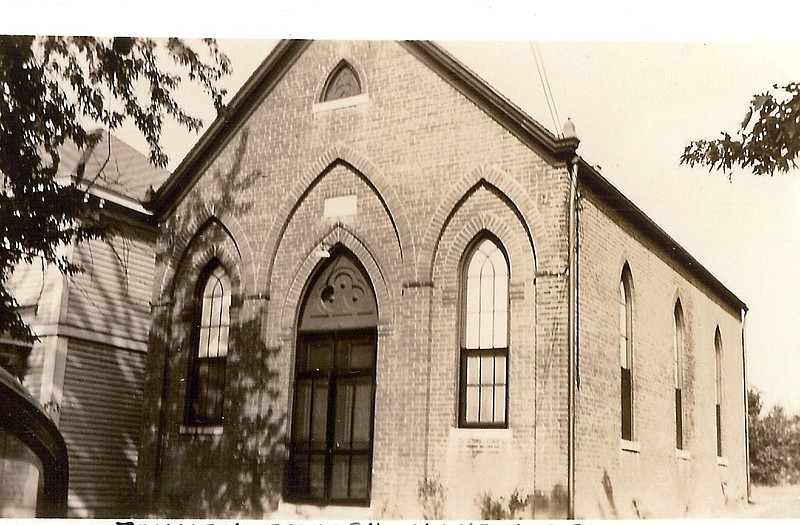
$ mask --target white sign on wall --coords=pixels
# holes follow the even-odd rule
[[[324,201],[324,210],[323,214],[325,218],[334,218],[357,215],[357,195],[348,195],[350,196],[345,196],[329,198]]]

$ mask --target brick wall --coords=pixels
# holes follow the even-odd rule
[[[262,516],[419,518],[436,506],[448,518],[479,518],[482,497],[506,501],[515,491],[537,508],[537,517],[564,517],[567,480],[567,265],[568,179],[565,167],[522,143],[396,42],[313,42],[241,125],[233,130],[195,186],[163,222],[159,249],[150,357],[148,414],[140,464],[141,498],[156,516]],[[290,421],[297,316],[306,285],[319,261],[317,249],[340,243],[364,264],[378,303],[378,351],[371,503],[369,509],[339,509],[287,504],[282,500],[285,448]],[[502,243],[510,262],[510,338],[509,429],[476,431],[457,428],[460,268],[467,244],[483,229],[492,232]],[[178,432],[186,354],[185,336],[186,286],[192,286],[190,267],[216,244],[224,247],[236,269],[241,307],[226,394],[232,403],[221,436],[186,435]],[[366,97],[353,106],[334,109],[316,103],[327,76],[345,58],[359,74]],[[594,475],[606,448],[580,441],[582,488],[595,492]],[[323,216],[326,198],[356,196],[358,214],[335,218]],[[594,399],[581,392],[582,411],[593,402],[600,406],[609,386],[604,382]],[[596,368],[600,381],[608,373],[600,355],[583,366]],[[581,431],[604,426],[580,412]],[[585,311],[605,312],[598,299],[587,295]],[[735,329],[721,321],[733,355]],[[692,317],[694,295],[685,304]]]
[[[739,312],[721,302],[704,285],[686,273],[665,250],[645,238],[586,189],[580,202],[580,389],[577,395],[577,517],[633,518],[638,516],[675,518],[712,510],[730,501],[746,499],[741,325]],[[623,450],[620,440],[620,377],[618,299],[623,266],[628,262],[633,282],[633,337],[634,447],[639,451]],[[673,309],[679,298],[683,307],[686,338],[684,361],[684,437],[688,458],[676,458],[673,362]],[[716,453],[715,398],[715,330],[719,327],[723,341],[723,460],[718,461]]]

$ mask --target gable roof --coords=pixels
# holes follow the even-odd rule
[[[737,309],[746,310],[746,304],[728,289],[651,219],[585,161],[576,155],[576,150],[580,141],[575,137],[557,137],[443,48],[431,41],[400,41],[399,44],[495,120],[526,145],[550,156],[554,160],[568,162],[578,159],[578,177],[580,182],[588,185],[611,207],[616,210],[637,229],[660,245],[691,273],[705,283],[726,302]],[[271,91],[311,42],[307,40],[283,40],[278,44],[244,84],[225,109],[208,128],[166,181],[144,205],[158,216],[170,212],[195,183],[219,150],[224,147],[239,127]]]
[[[279,43],[245,83],[225,109],[210,126],[178,166],[173,174],[146,205],[158,215],[169,212],[196,181],[216,152],[222,148],[260,101],[264,99],[311,42],[307,40],[284,40]],[[532,118],[441,47],[431,41],[401,41],[399,43],[441,77],[457,89],[524,143],[556,158],[571,158],[580,141],[576,138],[559,138]]]

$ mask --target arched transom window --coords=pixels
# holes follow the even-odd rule
[[[221,424],[223,419],[223,408],[226,364],[229,342],[231,295],[231,281],[222,265],[215,264],[206,272],[200,282],[194,328],[195,352],[191,361],[186,414],[187,424]]]
[[[484,238],[475,244],[466,256],[463,302],[464,319],[462,337],[460,383],[459,422],[461,426],[484,427],[505,427],[507,423],[508,378],[509,266],[505,255],[497,242],[490,238]]]

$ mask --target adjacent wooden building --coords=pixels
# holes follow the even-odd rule
[[[69,517],[114,517],[131,515],[134,509],[134,490],[143,397],[144,371],[150,320],[150,298],[155,260],[156,223],[141,204],[151,186],[159,186],[168,176],[167,171],[151,167],[148,159],[117,138],[104,133],[101,141],[91,150],[64,149],[60,166],[61,180],[65,185],[76,182],[87,191],[88,198],[99,200],[112,232],[108,239],[66,246],[63,254],[83,267],[83,272],[70,277],[62,275],[56,268],[38,263],[17,267],[10,281],[25,318],[39,339],[31,347],[4,340],[2,348],[3,365],[13,370],[24,386],[46,410],[61,432],[67,445],[70,470],[68,512]]]

